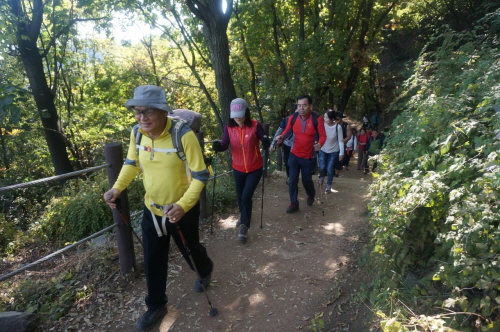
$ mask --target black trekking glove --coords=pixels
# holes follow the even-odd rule
[[[222,151],[221,144],[222,143],[218,140],[214,140],[216,141],[213,141],[212,145],[212,149],[215,153],[216,152]]]
[[[261,139],[262,143],[262,146],[264,150],[268,150],[271,144],[269,137],[265,136]]]

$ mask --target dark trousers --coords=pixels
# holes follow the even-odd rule
[[[306,193],[308,197],[315,197],[315,191],[314,184],[312,178],[312,174],[315,164],[312,160],[316,158],[308,159],[300,158],[291,153],[288,161],[290,169],[289,188],[289,194],[291,203],[299,205],[298,198],[298,187],[299,173],[302,178],[302,183],[305,189]]]
[[[235,184],[237,198],[240,214],[240,222],[250,228],[250,224],[252,215],[252,198],[255,190],[259,182],[263,172],[262,168],[257,169],[257,170],[247,173],[237,171],[233,169],[233,173]]]
[[[144,262],[148,293],[145,300],[148,309],[155,309],[166,304],[168,300],[166,293],[166,286],[169,254],[170,238],[172,236],[177,246],[192,270],[192,265],[178,232],[177,225],[181,226],[180,227],[194,262],[202,278],[209,274],[212,270],[213,264],[208,256],[205,247],[199,241],[199,231],[198,227],[200,210],[198,202],[192,209],[187,212],[178,223],[174,224],[166,220],[167,234],[159,237],[154,226],[150,210],[145,207],[143,211],[142,228],[144,251]],[[155,216],[160,226],[162,217]]]
[[[350,151],[348,154],[347,149],[346,149],[343,160],[342,161],[343,166],[347,167],[349,166],[350,160],[353,154],[353,152],[352,147]]]
[[[289,168],[288,161],[290,154],[291,147],[284,144],[282,145],[283,157],[283,161],[285,165],[286,173],[287,177],[289,177]]]

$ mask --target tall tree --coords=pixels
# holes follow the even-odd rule
[[[257,88],[257,77],[255,69],[255,65],[249,54],[246,42],[245,33],[247,33],[244,28],[244,24],[241,21],[236,7],[235,12],[235,16],[238,23],[238,27],[240,31],[241,41],[243,48],[243,53],[246,60],[250,68],[251,72],[251,91],[257,110],[259,117],[260,123],[264,123],[262,112],[262,108],[260,104],[259,99]]]
[[[56,174],[64,174],[73,170],[66,149],[66,144],[59,123],[59,118],[54,101],[54,94],[47,81],[43,61],[49,51],[62,31],[58,31],[53,37],[45,49],[40,49],[38,43],[44,18],[44,8],[46,4],[41,0],[34,0],[32,4],[25,3],[21,0],[8,0],[13,19],[11,23],[14,25],[16,35],[17,49],[21,58],[30,84],[30,88],[37,106],[45,132],[45,136]],[[31,12],[26,11],[31,8]]]
[[[203,22],[203,34],[209,50],[210,56],[216,79],[216,86],[218,91],[219,103],[221,105],[222,115],[224,122],[229,119],[230,103],[236,97],[236,93],[230,67],[229,56],[229,43],[227,33],[227,29],[233,8],[233,0],[226,1],[226,6],[224,11],[222,0],[207,0],[203,1],[197,0],[186,0],[187,5],[192,13]]]
[[[86,3],[77,3],[73,1],[15,0],[8,0],[7,4],[10,15],[4,13],[4,17],[10,26],[15,37],[15,54],[20,57],[30,85],[30,90],[33,96],[42,124],[47,145],[56,174],[64,174],[73,170],[67,151],[68,144],[63,131],[55,101],[55,97],[58,92],[61,70],[66,48],[68,44],[68,36],[75,31],[74,26],[77,22],[91,20],[99,20],[99,18],[84,18],[95,10],[97,6]],[[106,10],[102,6],[101,11]]]
[[[138,11],[143,15],[146,22],[156,27],[164,33],[176,47],[184,64],[188,67],[205,97],[216,118],[218,125],[222,129],[225,122],[222,117],[220,109],[217,105],[213,90],[208,87],[204,80],[206,76],[204,72],[205,68],[212,71],[212,66],[208,53],[203,45],[203,41],[195,37],[197,31],[189,25],[195,20],[198,25],[198,20],[195,16],[190,19],[182,16],[177,7],[173,2],[168,0],[164,2],[160,1],[153,1],[153,8],[160,7],[163,14],[163,20],[167,22],[162,22],[153,14],[154,10],[141,6],[137,7]]]
[[[387,7],[382,11],[374,14],[375,0],[368,0],[362,2],[359,8],[359,19],[356,23],[356,26],[360,25],[359,32],[357,38],[357,42],[354,48],[352,48],[353,53],[352,62],[349,70],[349,74],[345,81],[345,89],[343,90],[339,104],[339,110],[343,112],[346,110],[348,102],[356,87],[357,80],[362,69],[366,68],[370,65],[368,48],[372,46],[381,27],[387,19],[388,14],[392,11],[397,4],[399,0],[395,0],[385,6]]]

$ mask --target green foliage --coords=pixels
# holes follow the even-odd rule
[[[14,302],[5,309],[20,311],[37,313],[41,318],[42,322],[49,320],[57,320],[65,314],[70,309],[72,304],[75,300],[89,296],[92,290],[88,288],[79,281],[73,279],[73,272],[68,271],[48,282],[36,280],[35,281],[27,280],[13,291],[12,296]]]
[[[381,170],[370,189],[373,198],[369,205],[373,224],[373,253],[380,275],[376,281],[371,299],[379,305],[390,302],[391,297],[401,298],[418,306],[435,307],[461,312],[464,316],[478,314],[465,324],[454,315],[440,317],[448,326],[458,328],[462,331],[475,331],[474,324],[481,326],[483,331],[494,331],[493,325],[499,325],[500,269],[498,262],[500,249],[499,208],[500,163],[498,134],[500,126],[499,100],[500,96],[500,57],[498,36],[484,28],[500,21],[500,10],[480,21],[475,31],[459,33],[447,29],[435,37],[432,43],[439,42],[440,48],[422,54],[417,64],[415,75],[408,81],[407,93],[411,95],[405,110],[395,121],[385,149],[377,159],[382,163]],[[409,282],[409,276],[415,276],[417,280]]]
[[[68,183],[65,187],[63,195],[53,198],[47,206],[46,211],[40,221],[40,232],[48,239],[56,239],[59,244],[76,241],[102,229],[109,225],[112,220],[111,213],[106,205],[102,203],[102,194],[104,191],[102,186],[98,186],[90,181],[84,182],[80,180],[76,180]]]
[[[323,318],[324,313],[322,312],[318,312],[320,313],[316,313],[314,318],[311,319],[310,324],[308,327],[310,331],[318,332],[323,331],[324,331],[325,325]]]
[[[96,180],[88,179],[84,181],[80,179],[70,181],[65,184],[61,192],[54,196],[47,206],[43,215],[39,222],[32,224],[32,231],[40,237],[54,242],[60,245],[70,242],[77,241],[110,225],[113,221],[111,210],[103,201],[102,195],[107,190],[109,186],[106,180],[99,180],[99,176]],[[143,197],[144,193],[140,179],[136,179],[128,188],[129,198],[131,205],[131,211],[142,209],[143,205]]]
[[[65,314],[77,303],[86,301],[94,292],[94,285],[103,283],[108,277],[114,265],[110,263],[117,251],[106,246],[87,250],[84,254],[80,253],[72,253],[74,256],[63,265],[63,271],[49,278],[44,274],[42,278],[38,279],[36,274],[18,283],[11,280],[6,281],[0,285],[0,311],[10,311],[33,312],[44,322],[49,321],[56,321]]]
[[[228,168],[227,164],[222,160],[223,154],[219,154],[218,153],[215,166],[212,160],[212,166],[208,167],[211,171],[211,180],[206,184],[207,199],[207,203],[210,208],[214,207],[214,213],[223,213],[237,206],[237,202],[235,193],[234,180],[232,175],[232,171]],[[217,178],[215,180],[215,194],[214,191],[214,180],[212,179],[214,175],[213,171],[216,171]],[[225,173],[228,174],[221,175]]]

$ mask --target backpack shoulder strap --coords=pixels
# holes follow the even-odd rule
[[[172,142],[178,156],[185,164],[186,175],[188,179],[188,183],[190,183],[192,179],[192,175],[190,170],[182,142],[182,138],[187,132],[192,130],[188,124],[185,120],[180,119],[172,120],[172,124],[169,130],[172,137]]]
[[[172,138],[172,142],[178,156],[182,161],[186,161],[186,157],[182,143],[182,137],[186,132],[191,131],[191,129],[185,120],[172,120],[171,132]]]
[[[318,121],[319,113],[315,111],[314,110],[311,114],[312,118],[312,122],[315,129],[316,133],[320,133],[318,131]],[[296,112],[292,115],[291,123],[292,131],[296,120],[299,114]]]
[[[135,139],[136,151],[136,155],[140,154],[139,153],[139,151],[140,143],[142,138],[142,134],[139,130],[139,124],[137,124],[133,127],[133,131]]]
[[[291,126],[293,132],[293,127],[295,124],[297,118],[299,114],[300,113],[295,112],[292,116],[291,121]]]
[[[318,112],[314,111],[312,113],[312,122],[316,132],[317,133],[319,134],[318,129],[318,117],[320,116]]]

